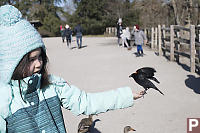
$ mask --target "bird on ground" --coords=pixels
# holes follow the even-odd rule
[[[163,95],[165,94],[159,90],[150,80],[154,80],[155,82],[160,83],[154,76],[154,73],[157,71],[153,68],[149,67],[144,67],[142,68],[141,68],[137,70],[136,71],[136,72],[131,74],[129,77],[132,77],[136,82],[137,83],[142,86],[143,86],[144,90],[145,88],[145,94],[146,92],[149,88],[152,88],[158,91]]]
[[[125,126],[124,129],[124,133],[128,133],[130,131],[137,131],[130,126]]]
[[[92,116],[94,115],[89,115],[89,117],[87,118],[83,118],[80,122],[78,126],[78,133],[85,133],[89,132],[91,125],[92,127],[93,121]]]

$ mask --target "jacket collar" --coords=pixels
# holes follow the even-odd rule
[[[11,83],[10,81],[11,86],[18,87],[20,86],[22,93],[25,94],[28,92],[30,92],[30,93],[40,88],[41,78],[41,74],[33,74],[32,76],[24,78],[25,79],[19,80],[11,80]]]

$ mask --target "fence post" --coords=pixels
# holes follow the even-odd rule
[[[161,46],[161,42],[162,44],[161,39],[161,25],[158,25],[158,52],[160,57],[162,53]]]
[[[115,26],[115,36],[117,36],[117,28]]]
[[[174,25],[170,25],[170,61],[174,61]]]
[[[153,49],[154,43],[154,27],[152,27],[151,32],[151,49]]]
[[[195,72],[195,25],[191,25],[190,28],[190,72],[193,73]]]
[[[112,27],[112,34],[114,37],[115,33],[115,27]]]
[[[106,28],[106,34],[108,34],[108,28]]]
[[[148,36],[147,33],[147,29],[145,27],[144,31],[144,35],[145,33],[146,37]],[[146,43],[146,45],[147,45],[147,44]]]
[[[109,27],[109,33],[108,33],[110,36],[111,32],[111,27]]]
[[[155,44],[154,48],[157,49],[158,43],[158,28],[156,26],[155,31]]]
[[[161,26],[164,28],[163,31],[163,47],[165,47],[166,42],[165,38],[166,39],[165,29],[165,25]]]

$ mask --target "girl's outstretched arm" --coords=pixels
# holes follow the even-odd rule
[[[79,89],[77,87],[68,85],[65,81],[59,78],[59,79],[60,80],[56,79],[57,80],[54,85],[57,94],[60,100],[63,107],[72,111],[72,112],[77,115],[82,114],[90,115],[88,114],[96,114],[104,112],[111,110],[125,108],[132,106],[135,100],[143,96],[142,93],[136,94],[133,97],[133,93],[130,87],[124,87],[113,90],[95,93],[86,93],[86,92]]]

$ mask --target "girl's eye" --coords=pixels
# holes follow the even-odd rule
[[[34,62],[36,60],[42,61],[42,55],[39,55],[41,56],[30,58],[29,60],[30,62]]]
[[[41,62],[42,58],[42,56],[41,54],[38,58],[38,60],[40,60]]]
[[[32,62],[36,59],[33,58],[28,61]]]

